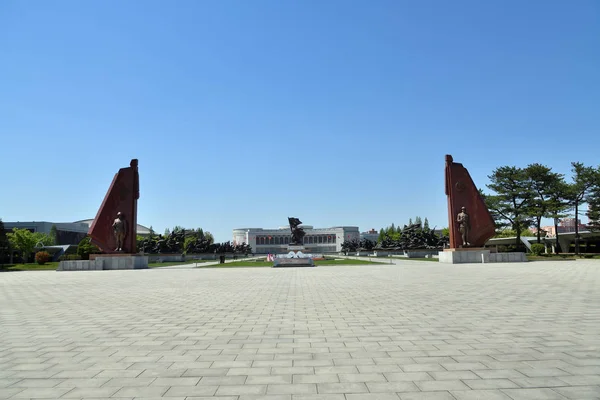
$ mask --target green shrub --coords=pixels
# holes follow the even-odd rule
[[[92,254],[96,254],[100,253],[100,251],[98,247],[91,243],[91,238],[88,236],[81,240],[78,246],[77,252],[80,257],[84,260],[89,260],[89,255]]]
[[[540,243],[535,243],[531,245],[531,251],[534,255],[538,256],[542,255],[545,251],[545,245],[544,245]]]
[[[45,251],[40,251],[35,254],[35,258],[36,262],[40,265],[43,265],[50,260],[51,257],[49,253]]]

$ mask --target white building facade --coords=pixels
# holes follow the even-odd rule
[[[245,243],[251,246],[253,253],[258,254],[265,254],[269,253],[278,254],[287,253],[289,244],[291,240],[291,232],[289,226],[274,229],[254,228],[241,228],[233,230],[233,243],[238,244]],[[318,228],[316,229],[311,226],[301,225],[305,232],[304,242],[305,252],[310,253],[331,253],[340,252],[342,243],[347,240],[359,240],[360,236],[359,228],[352,226],[345,226],[326,228]]]

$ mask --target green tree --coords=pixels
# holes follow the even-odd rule
[[[168,237],[171,233],[172,232],[168,229],[170,228],[165,228],[164,235],[166,237]]]
[[[152,238],[156,235],[156,234],[152,226],[150,226],[149,229],[149,237]]]
[[[529,205],[528,212],[529,216],[533,218],[537,232],[537,243],[541,243],[541,224],[542,218],[550,216],[549,209],[551,201],[551,191],[564,179],[563,175],[552,172],[551,168],[537,163],[526,166],[524,171],[525,175],[533,194]]]
[[[10,249],[10,245],[8,237],[5,230],[4,224],[1,218],[0,219],[0,264],[4,264],[5,261],[9,253]]]
[[[57,228],[55,224],[54,223],[51,227],[49,234],[52,244],[50,245],[58,245],[58,232]]]
[[[580,240],[579,233],[579,209],[586,201],[588,197],[598,185],[600,172],[596,169],[585,165],[579,162],[572,162],[573,182],[571,185],[571,200],[574,208],[575,224],[575,254],[579,254],[579,244]]]
[[[81,240],[78,245],[77,254],[80,255],[83,260],[88,260],[90,254],[98,254],[100,253],[100,249],[92,243],[91,242],[91,237],[87,236]]]
[[[31,254],[34,250],[38,241],[38,237],[32,232],[26,229],[13,228],[12,232],[8,233],[8,237],[11,247],[16,250],[22,253],[22,260],[25,265],[29,259]]]
[[[560,248],[558,226],[560,219],[568,216],[567,212],[571,207],[571,191],[570,186],[563,179],[553,182],[547,189],[548,196],[547,201],[547,209],[548,217],[553,219],[555,235],[555,252],[557,255],[560,251]],[[567,249],[562,250],[566,251]]]
[[[485,195],[484,199],[488,208],[492,213],[498,224],[506,226],[508,225],[515,230],[516,236],[516,246],[521,247],[521,232],[531,225],[531,220],[528,216],[528,212],[532,203],[533,193],[528,179],[523,169],[512,166],[504,166],[494,170],[488,177],[492,182],[486,186],[495,192],[495,195]]]
[[[446,227],[442,229],[442,236],[450,237],[449,236],[450,232],[449,227]]]
[[[385,236],[385,232],[383,228],[381,228],[379,232],[378,241],[378,243],[381,243]]]
[[[429,223],[427,218],[425,218],[423,224],[423,228],[424,230],[428,231],[430,230]]]
[[[420,225],[418,226],[422,226],[422,220],[420,216],[417,216],[415,219],[415,224]]]
[[[413,225],[413,223],[412,218],[409,218],[409,222],[408,225],[410,225],[408,226]]]
[[[587,201],[588,203],[588,210],[587,215],[589,220],[588,227],[591,231],[600,231],[600,187],[596,187],[588,197]]]
[[[206,231],[208,232],[204,232],[204,237],[208,242],[211,245],[215,243],[215,241],[214,237],[211,232]]]

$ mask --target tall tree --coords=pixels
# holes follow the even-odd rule
[[[598,184],[598,177],[599,173],[597,169],[591,167],[579,162],[573,162],[572,165],[573,179],[573,183],[571,184],[572,202],[574,208],[575,224],[575,254],[579,254],[579,208],[585,203],[588,196]]]
[[[4,261],[9,253],[10,248],[10,244],[7,236],[6,233],[2,219],[0,219],[0,264],[4,264]]]
[[[50,238],[52,241],[52,245],[58,245],[58,232],[57,228],[55,224],[54,223],[51,227],[49,234]]]
[[[33,233],[27,229],[13,228],[12,232],[8,233],[8,238],[12,247],[16,250],[22,252],[22,258],[23,264],[27,262],[31,254],[34,250],[38,241],[38,237]]]
[[[588,197],[587,201],[588,203],[588,210],[587,215],[589,220],[588,227],[591,231],[600,231],[600,187],[596,187]]]
[[[381,243],[385,236],[385,232],[383,228],[381,228],[379,232],[378,241],[378,243]]]
[[[411,225],[413,225],[413,222],[411,217],[409,220],[409,225],[408,223],[409,227]]]
[[[422,221],[420,216],[417,216],[415,219],[415,224],[420,225],[418,226],[422,226]]]
[[[516,231],[516,240],[515,245],[520,248],[521,244],[521,232],[526,229],[531,225],[531,220],[527,214],[533,198],[533,193],[529,182],[523,169],[512,166],[504,166],[496,169],[488,177],[492,182],[486,186],[495,192],[495,195],[488,195],[484,196],[486,204],[494,216],[501,221],[505,221]]]
[[[550,192],[558,183],[564,179],[563,175],[552,172],[551,168],[537,163],[526,166],[524,172],[525,176],[528,181],[533,194],[529,205],[528,212],[529,216],[533,218],[537,231],[537,243],[541,243],[541,224],[542,218],[549,216],[548,210],[550,199]]]
[[[204,237],[208,242],[211,246],[215,241],[214,237],[211,232],[206,231],[208,232],[204,232]]]
[[[568,216],[567,211],[572,207],[571,202],[571,187],[562,179],[553,183],[547,189],[547,209],[548,217],[554,220],[553,221],[555,234],[555,253],[557,254],[560,252],[559,233],[558,225],[561,218]],[[569,249],[562,249],[562,251],[566,251]]]
[[[427,217],[424,220],[423,225],[423,229],[428,231],[430,229],[429,224]]]

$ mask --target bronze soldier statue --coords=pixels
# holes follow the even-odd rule
[[[460,212],[457,216],[457,221],[460,234],[461,232],[462,243],[462,247],[470,246],[470,243],[468,241],[470,226],[469,216],[466,212],[466,208],[462,207]]]
[[[115,251],[124,251],[122,249],[127,230],[126,222],[124,221],[124,217],[122,213],[118,211],[117,217],[114,221],[112,226],[117,245]]]

